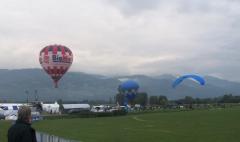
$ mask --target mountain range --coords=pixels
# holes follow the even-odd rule
[[[99,75],[90,74],[79,72],[69,72],[60,80],[59,84],[59,88],[54,88],[52,81],[48,75],[44,71],[40,69],[22,69],[14,70],[0,69],[0,101],[6,100],[14,102],[15,101],[26,101],[28,97],[29,101],[37,99],[44,101],[54,101],[60,99],[67,101],[99,100],[108,100],[116,95],[118,86],[122,81],[130,79],[135,81],[139,83],[140,87],[139,92],[146,92],[149,96],[160,95],[164,95],[168,97],[168,99],[178,99],[182,98],[186,96],[191,96],[195,98],[210,98],[224,95],[230,93],[234,95],[240,95],[240,82],[234,82],[210,76],[205,76],[206,84],[205,86],[201,86],[194,81],[189,79],[184,81],[183,83],[174,89],[171,87],[172,83],[177,77],[169,74],[151,77],[153,76],[137,75],[112,77]]]

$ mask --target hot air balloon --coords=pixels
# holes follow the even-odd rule
[[[174,81],[172,85],[173,88],[177,87],[178,85],[186,79],[192,79],[196,81],[201,85],[205,85],[205,81],[203,77],[196,75],[184,75],[182,76],[181,76]]]
[[[66,72],[67,72],[71,65],[73,61],[73,55],[71,50],[65,46],[61,45],[50,45],[45,47],[40,51],[39,60],[39,61],[41,65],[45,71],[52,79],[56,89],[58,86],[58,82]]]
[[[124,103],[124,105],[127,105],[129,100],[132,101],[136,96],[137,92],[139,88],[139,86],[137,82],[131,80],[127,80],[129,81],[126,81],[119,85],[119,89],[118,87],[119,92],[125,96]]]

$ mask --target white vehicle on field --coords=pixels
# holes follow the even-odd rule
[[[90,105],[88,104],[63,104],[63,108],[65,112],[70,113],[74,113],[85,112],[89,112],[90,110]]]
[[[103,105],[98,105],[100,106],[93,106],[92,105],[91,112],[106,112],[107,108],[107,107]]]

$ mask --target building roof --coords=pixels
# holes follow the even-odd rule
[[[64,109],[79,109],[80,108],[85,109],[89,109],[90,107],[90,105],[88,104],[63,104]]]

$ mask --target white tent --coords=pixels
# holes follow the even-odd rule
[[[56,101],[54,104],[45,104],[41,103],[43,111],[45,111],[49,113],[54,114],[59,113],[59,105]]]

